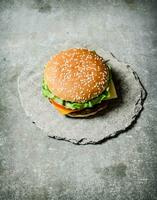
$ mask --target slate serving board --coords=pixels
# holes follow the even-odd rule
[[[59,114],[57,110],[54,109],[47,99],[42,96],[41,91],[42,73],[43,69],[42,65],[38,70],[31,66],[23,70],[21,74],[18,79],[18,89],[21,103],[27,116],[29,116],[36,126],[43,130],[45,134],[53,138],[64,140],[77,144],[96,144],[101,142],[118,134],[127,130],[135,121],[143,108],[143,104],[146,97],[146,92],[137,74],[130,65],[118,61],[112,53],[104,52],[103,49],[98,49],[97,52],[106,60],[110,60],[106,63],[111,66],[114,80],[118,86],[118,90],[119,98],[111,102],[110,106],[102,112],[95,116],[89,118],[81,119],[75,119],[66,117]]]

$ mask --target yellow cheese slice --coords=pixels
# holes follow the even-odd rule
[[[110,95],[106,100],[117,98],[117,95],[116,90],[112,79],[109,86],[109,91]]]

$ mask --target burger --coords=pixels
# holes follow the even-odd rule
[[[111,70],[104,59],[100,56],[94,51],[82,48],[73,48],[63,51],[62,51],[52,57],[44,67],[44,71],[42,87],[42,94],[47,97],[50,103],[62,114],[71,117],[87,117],[95,114],[101,110],[105,109],[108,104],[110,99],[117,98],[116,90],[112,79]]]

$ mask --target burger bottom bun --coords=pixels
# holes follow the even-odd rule
[[[98,104],[92,108],[88,108],[78,111],[67,114],[66,116],[74,118],[86,118],[94,115],[103,110],[107,108],[108,104],[108,101],[105,101],[100,104]]]

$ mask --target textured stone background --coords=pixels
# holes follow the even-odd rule
[[[138,200],[157,200],[157,118],[157,94],[156,90],[157,86],[157,56],[157,37],[156,39],[157,25],[156,21],[157,13],[157,5],[156,1],[135,1],[131,0],[119,1],[114,0],[110,1],[54,1],[35,0],[25,1],[12,1],[0,0],[0,86],[1,90],[0,95],[0,193],[0,199],[9,200],[48,200],[84,200],[88,199],[95,200],[125,200],[129,199]],[[116,138],[109,141],[101,145],[78,146],[67,142],[54,140],[49,138],[32,123],[26,116],[20,104],[17,88],[17,78],[24,67],[31,65],[35,66],[40,61],[43,65],[51,54],[51,50],[54,44],[65,41],[69,38],[87,42],[101,46],[106,50],[112,51],[120,60],[133,64],[148,92],[148,96],[145,105],[145,109],[134,128]],[[43,57],[47,53],[47,58]]]

